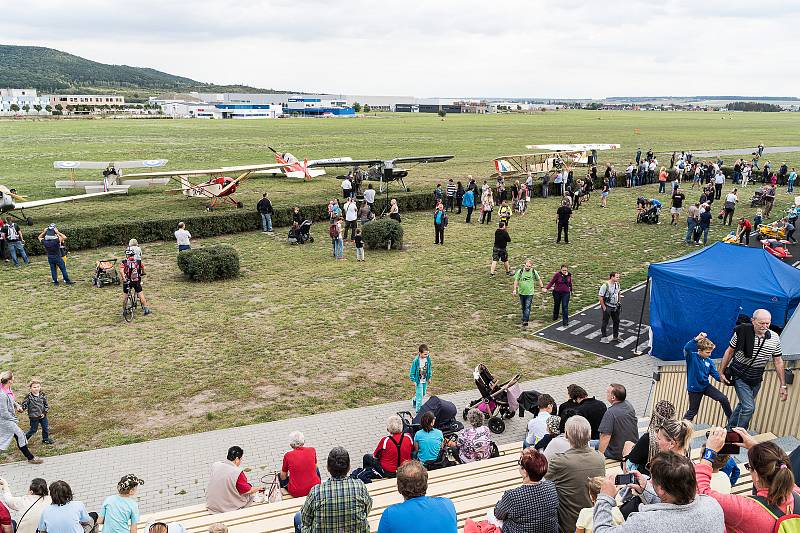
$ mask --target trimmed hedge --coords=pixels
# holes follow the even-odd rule
[[[240,264],[238,252],[231,245],[220,244],[184,251],[178,253],[177,260],[178,267],[191,281],[211,281],[236,277],[240,271]]]
[[[391,243],[391,249],[402,249],[403,241],[403,228],[401,224],[393,219],[385,218],[375,220],[362,226],[362,232],[365,244],[371,249],[387,249]]]
[[[228,234],[261,230],[261,222],[259,214],[254,210],[222,210],[211,213],[200,212],[195,216],[174,219],[138,220],[132,222],[73,228],[64,225],[58,229],[68,236],[67,247],[71,251],[110,246],[126,247],[132,237],[143,243],[163,240],[172,242],[178,222],[184,221],[193,238],[204,238]],[[432,191],[399,196],[396,198],[401,213],[406,212],[433,209],[435,205]],[[315,222],[328,221],[327,204],[300,206],[302,216]],[[23,226],[21,228],[27,234],[26,248],[29,255],[43,255],[45,251],[41,243],[31,236],[39,232]],[[291,227],[291,207],[275,209],[272,220],[275,227]],[[383,210],[386,201],[385,196],[375,201],[375,209],[379,212]]]

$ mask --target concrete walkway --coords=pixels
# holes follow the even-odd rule
[[[714,157],[718,155],[750,155],[754,152],[756,152],[756,147],[751,148],[731,149],[710,150],[694,151],[691,153],[696,157]],[[762,159],[768,154],[779,154],[795,152],[800,152],[800,146],[782,146],[778,147],[765,147]]]
[[[6,479],[15,495],[24,494],[32,477],[43,477],[48,483],[60,479],[67,481],[72,488],[76,499],[84,502],[89,510],[97,510],[106,496],[116,493],[116,483],[126,473],[135,473],[147,482],[140,490],[137,499],[143,513],[157,511],[204,502],[210,464],[224,458],[230,445],[240,445],[245,451],[243,466],[249,467],[248,478],[253,483],[258,483],[262,476],[280,468],[282,456],[288,449],[288,434],[295,429],[305,433],[307,445],[317,449],[319,463],[324,476],[324,464],[328,451],[335,445],[342,445],[351,453],[351,467],[361,466],[361,456],[372,452],[377,442],[385,433],[385,419],[396,412],[410,409],[410,401],[397,402],[184,436],[46,458],[42,466],[16,462],[0,467],[1,476]],[[570,374],[539,379],[521,384],[524,391],[533,389],[551,394],[559,403],[566,400],[566,387],[572,383],[581,384],[590,395],[605,400],[605,390],[610,382],[620,382],[628,388],[628,397],[640,416],[644,416],[652,387],[651,375],[657,367],[655,358],[643,356],[601,367],[584,370]],[[498,444],[522,440],[529,417],[508,419],[505,433],[493,436]],[[460,411],[467,403],[479,397],[476,389],[442,396],[456,404]]]

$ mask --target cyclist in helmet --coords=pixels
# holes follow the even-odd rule
[[[149,315],[151,312],[143,293],[141,280],[144,275],[144,267],[141,260],[135,258],[135,250],[129,247],[125,252],[126,257],[122,262],[120,268],[123,284],[123,304],[131,288],[137,293],[142,305],[144,315]]]

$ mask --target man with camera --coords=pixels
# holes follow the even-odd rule
[[[728,421],[727,428],[740,427],[747,429],[755,409],[755,399],[761,386],[766,365],[772,359],[780,385],[778,391],[781,401],[786,401],[788,394],[782,357],[780,339],[777,333],[768,330],[771,323],[771,314],[766,309],[756,309],[753,314],[751,323],[741,324],[734,329],[733,335],[721,361],[720,372],[723,383],[734,387],[739,401]]]

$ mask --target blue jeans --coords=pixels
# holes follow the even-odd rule
[[[790,193],[794,191],[794,180],[790,180],[789,182],[788,180],[788,189],[787,189]]]
[[[531,305],[533,299],[532,295],[527,295],[519,294],[520,301],[522,309],[522,322],[526,323],[529,321]]]
[[[48,257],[48,262],[50,267],[52,279],[54,284],[58,284],[57,269],[60,270],[63,278],[66,283],[71,283],[68,275],[66,270],[66,266],[63,257]]]
[[[727,426],[728,430],[732,430],[733,427],[740,427],[747,429],[755,409],[755,399],[761,386],[761,382],[755,385],[751,385],[738,378],[734,383],[734,388],[736,392],[739,403],[733,411],[729,419]]]
[[[273,230],[272,225],[272,215],[268,213],[260,213],[262,224],[262,231],[270,232]]]
[[[29,418],[30,424],[30,429],[25,435],[28,441],[37,431],[40,424],[42,428],[42,440],[45,441],[49,440],[49,424],[47,416],[41,419]]]
[[[709,230],[709,226],[701,226],[701,230],[703,237],[703,245],[707,244]]]
[[[178,252],[190,250],[192,246],[188,245],[178,245]]]
[[[333,253],[334,257],[339,258],[343,257],[343,240],[339,238],[334,238],[336,239],[332,239]]]
[[[298,511],[294,516],[294,529],[295,533],[301,533],[302,520],[302,516],[300,511]]]
[[[552,291],[554,303],[553,308],[553,321],[557,320],[559,315],[559,310],[561,311],[562,319],[562,325],[568,325],[568,314],[569,316],[568,306],[571,293],[569,292]]]
[[[25,249],[24,244],[20,241],[15,241],[11,242],[8,242],[9,251],[11,259],[15,266],[19,266],[18,254],[23,260],[26,265],[29,264],[29,259]]]
[[[688,244],[693,240],[693,233],[698,221],[692,217],[688,217],[687,220],[687,231],[685,239],[685,243]]]

